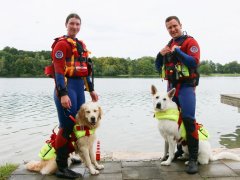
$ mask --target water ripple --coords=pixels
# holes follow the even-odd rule
[[[97,133],[98,138],[101,139],[102,151],[110,152],[113,151],[139,151],[144,152],[163,151],[163,140],[160,135],[157,128],[157,122],[153,117],[152,101],[150,91],[151,84],[155,84],[161,91],[166,91],[166,84],[158,79],[96,79],[95,85],[104,114],[102,120],[101,125]],[[39,150],[45,141],[49,138],[53,128],[58,124],[57,114],[53,99],[53,83],[52,79],[33,79],[29,78],[23,79],[10,79],[0,78],[0,140],[1,144],[0,153],[0,164],[3,162],[11,162],[13,155],[15,163],[30,159],[36,159]],[[236,146],[240,147],[240,127],[239,125],[240,113],[237,113],[237,109],[220,103],[220,93],[228,94],[239,93],[240,83],[236,83],[240,78],[223,78],[201,78],[200,85],[197,89],[197,109],[196,114],[197,120],[210,130],[211,137],[210,141],[213,147],[219,147],[223,146],[228,147]],[[89,100],[90,96],[86,92],[86,99]],[[210,83],[215,85],[209,88]]]

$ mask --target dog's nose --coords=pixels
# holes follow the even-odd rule
[[[91,122],[94,123],[95,123],[96,119],[95,117],[91,117]]]
[[[156,106],[157,109],[161,109],[161,103],[157,103]]]

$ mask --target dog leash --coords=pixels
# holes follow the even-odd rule
[[[75,118],[73,116],[70,110],[68,109],[64,109],[64,115],[74,122],[76,124],[77,123]]]

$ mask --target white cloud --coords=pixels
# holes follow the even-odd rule
[[[240,41],[239,32],[240,26],[237,19],[240,15],[238,8],[240,4],[239,0],[210,0],[195,1],[187,0],[172,0],[171,2],[158,0],[73,0],[10,0],[1,2],[0,13],[0,19],[1,25],[0,32],[1,36],[0,49],[9,46],[25,50],[50,50],[51,43],[55,37],[65,34],[65,19],[68,14],[72,12],[78,13],[82,19],[82,26],[79,35],[79,39],[83,39],[91,51],[93,56],[111,56],[137,58],[144,56],[155,56],[158,51],[168,42],[170,38],[166,30],[164,23],[166,17],[172,15],[177,15],[182,22],[184,29],[198,41],[201,47],[201,59],[207,59],[224,64],[230,61],[236,60],[240,60],[239,54],[240,50],[238,43]]]

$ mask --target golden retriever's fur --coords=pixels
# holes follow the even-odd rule
[[[92,135],[83,137],[78,139],[76,142],[76,153],[80,153],[79,154],[82,160],[88,168],[91,174],[99,174],[99,170],[104,168],[104,166],[97,163],[93,149],[93,144],[96,139],[96,134],[92,134]],[[97,129],[99,126],[99,122],[101,118],[102,114],[102,109],[96,103],[90,102],[83,105],[82,106],[76,117],[77,123],[77,124],[81,126],[86,126],[90,128],[88,129]]]
[[[31,171],[39,172],[44,175],[47,174],[52,174],[56,172],[57,168],[57,166],[55,158],[53,158],[49,160],[33,161],[31,161],[26,164],[26,169],[30,170]]]
[[[93,149],[93,145],[95,140],[96,140],[96,135],[95,133],[88,136],[85,136],[80,138],[76,141],[75,148],[75,153],[78,153],[85,164],[89,170],[91,174],[99,174],[99,170],[104,168],[104,166],[97,163]],[[102,110],[100,106],[96,103],[94,102],[88,102],[84,104],[83,104],[78,112],[76,116],[77,125],[82,126],[84,126],[90,129],[90,130],[98,128],[100,124],[100,120],[102,115]],[[39,172],[42,174],[51,174],[57,171],[57,165],[54,157],[53,159],[47,160],[36,161],[32,161],[26,164],[26,168],[31,171],[34,171]],[[69,163],[70,165],[70,160]]]

